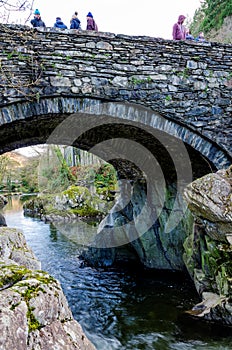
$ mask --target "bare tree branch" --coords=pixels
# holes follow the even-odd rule
[[[31,16],[34,3],[34,0],[0,0],[0,22],[5,23],[15,22],[24,24],[28,21],[30,16]],[[19,19],[19,15],[17,19],[17,12],[19,13],[20,11],[20,17]],[[21,14],[24,13],[23,15]]]

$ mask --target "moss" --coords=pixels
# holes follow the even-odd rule
[[[36,273],[36,272],[33,274],[36,279],[44,284],[48,285],[55,282],[56,284],[56,282],[55,278],[54,278],[46,273],[47,272],[41,271],[38,272],[40,273]]]
[[[69,199],[75,200],[76,196],[78,195],[78,196],[82,195],[91,196],[91,195],[88,189],[84,187],[80,186],[73,186],[75,185],[71,186],[66,190],[62,192],[63,195],[67,195]]]
[[[30,300],[38,296],[39,292],[46,293],[46,291],[44,290],[42,285],[44,284],[48,285],[57,281],[54,278],[43,271],[34,271],[27,275],[27,278],[33,278],[37,280],[38,284],[34,285],[30,285],[30,282],[26,283],[26,280],[24,284],[21,283],[20,286],[26,286],[27,288],[24,292],[20,293],[22,298],[23,298],[27,305],[28,310],[27,312],[27,316],[29,332],[31,332],[42,328],[42,326],[36,318],[33,312],[34,308],[30,306]],[[50,289],[52,290],[52,286]]]
[[[96,191],[98,195],[103,196],[104,199],[108,201],[110,201],[114,200],[115,196],[115,194],[114,196],[115,191],[114,187],[110,186],[111,187],[98,187]]]
[[[2,265],[1,268],[1,275],[3,276],[0,276],[0,288],[4,288],[4,286],[14,285],[16,283],[22,280],[27,273],[31,271],[22,266],[14,265]]]
[[[67,215],[67,211],[63,210],[59,210],[54,208],[52,205],[52,204],[49,205],[44,208],[44,215],[52,215],[62,217],[66,217]]]
[[[12,310],[13,311],[16,307],[20,305],[20,302],[19,302],[15,304],[13,304],[10,306],[10,310]]]
[[[29,332],[36,331],[34,330],[41,329],[42,327],[42,326],[39,322],[35,317],[33,313],[34,308],[28,306],[27,317],[28,322],[28,326]]]
[[[99,211],[98,211],[93,208],[86,206],[86,207],[79,209],[72,209],[68,211],[71,213],[79,216],[83,216],[94,217],[100,215],[104,214],[103,213]]]

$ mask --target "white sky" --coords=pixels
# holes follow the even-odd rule
[[[53,26],[57,16],[61,17],[64,23],[69,27],[70,19],[74,12],[77,11],[83,29],[86,29],[86,14],[91,11],[98,25],[99,31],[109,32],[117,34],[142,35],[171,39],[172,29],[173,24],[177,21],[178,16],[181,14],[192,18],[196,10],[200,5],[200,0],[163,0],[159,1],[153,0],[146,0],[142,1],[134,0],[97,0],[93,1],[89,0],[34,0],[34,4],[33,9],[38,8],[47,27]]]

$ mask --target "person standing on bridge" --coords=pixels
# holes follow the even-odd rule
[[[34,19],[31,20],[31,23],[33,27],[43,27],[45,28],[46,26],[44,22],[42,21],[39,10],[37,8],[34,13]]]
[[[77,15],[78,17],[78,12],[75,12],[71,19],[70,24],[70,29],[76,29],[81,30],[81,22],[78,18]]]
[[[186,36],[186,32],[185,28],[183,24],[186,17],[184,15],[180,15],[178,19],[178,22],[174,24],[173,28],[172,37],[173,35],[173,40],[185,40]]]
[[[87,25],[86,30],[98,31],[98,27],[94,19],[93,20],[93,16],[91,12],[89,12],[86,17],[87,17]]]

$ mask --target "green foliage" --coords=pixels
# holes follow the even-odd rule
[[[42,327],[38,320],[35,317],[33,313],[33,309],[34,310],[32,307],[28,306],[27,316],[28,322],[28,329],[29,333],[38,329],[41,329]]]
[[[134,76],[133,75],[130,79],[130,80],[133,86],[134,85],[138,85],[147,83],[151,83],[152,82],[152,78],[150,76],[146,77],[148,78],[140,79]]]
[[[206,33],[213,29],[217,30],[221,27],[223,23],[225,18],[232,15],[232,0],[205,0],[201,3],[201,7],[196,11],[194,16],[193,21],[190,27],[194,36],[198,35],[201,30]]]
[[[36,158],[34,159],[33,159],[29,162],[25,164],[25,165],[21,170],[19,179],[21,183],[20,190],[21,192],[26,193],[34,193],[38,192],[38,174],[37,176],[39,160],[40,159]]]
[[[114,192],[116,191],[117,181],[116,172],[113,166],[109,164],[105,164],[100,167],[96,173],[94,183],[96,187],[96,192],[104,197],[104,199],[111,200],[115,199],[114,198]]]
[[[39,169],[39,188],[41,192],[45,190],[50,193],[57,193],[68,188],[71,184],[75,182],[75,178],[72,174],[70,169],[68,166],[60,149],[58,146],[50,146],[47,150],[46,155],[45,153],[41,159]]]
[[[6,175],[6,172],[7,166],[9,162],[9,157],[6,155],[1,155],[0,158],[0,182],[1,186],[3,184],[3,180]]]
[[[166,101],[171,101],[172,100],[172,96],[171,95],[167,95],[165,98]]]

